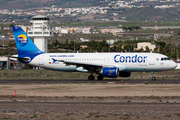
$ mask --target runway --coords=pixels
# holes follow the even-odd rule
[[[2,79],[1,81],[0,79],[0,84],[7,83],[113,83],[111,84],[116,83],[145,83],[143,82],[155,84],[158,83],[163,83],[176,84],[180,83],[180,79],[165,80],[161,79],[154,81],[153,81],[149,79],[113,79],[97,80],[90,80],[92,81],[82,79],[78,80],[68,79],[67,80],[63,79],[64,80],[60,79]]]
[[[80,119],[87,120],[91,119],[95,120],[104,119],[136,119],[145,120],[159,119],[168,120],[169,118],[174,119],[180,119],[180,107],[179,86],[180,80],[158,80],[154,81],[146,79],[137,80],[135,79],[106,79],[102,81],[97,80],[91,81],[80,79],[82,80],[54,79],[5,79],[0,81],[1,86],[0,107],[1,105],[0,114],[0,119]],[[14,91],[16,89],[16,97],[13,97]],[[145,81],[150,84],[145,86]],[[101,84],[90,84],[92,83],[103,83]],[[67,84],[69,83],[78,83],[76,84]],[[61,84],[53,84],[55,83],[63,83]],[[82,83],[89,83],[87,84],[80,84]],[[129,84],[123,84],[125,83],[131,83]],[[137,85],[136,83],[142,83]],[[107,98],[106,95],[110,95]]]
[[[20,104],[34,104],[32,105],[38,104],[42,104],[47,105],[52,104],[56,105],[61,104],[63,104],[76,105],[74,104],[87,105],[85,104],[90,105],[96,104],[99,105],[180,105],[180,103],[168,103],[164,102],[160,103],[148,102],[38,102],[24,101],[26,102],[22,101],[24,102],[10,101],[0,101],[0,104],[7,104],[5,105],[10,104],[17,104],[15,105]]]

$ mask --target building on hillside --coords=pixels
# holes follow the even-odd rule
[[[74,33],[74,28],[67,28],[67,29],[69,32],[70,33]]]
[[[58,32],[59,34],[60,28],[61,27],[54,26],[56,27],[52,27],[52,31],[57,34]]]
[[[124,30],[120,28],[118,29],[110,29],[109,32],[112,33],[117,33],[124,32]]]
[[[28,27],[27,27],[23,25],[17,25],[22,28],[25,33],[27,33]]]
[[[105,34],[109,33],[109,29],[101,29],[101,33]]]
[[[83,28],[82,30],[82,34],[91,34],[92,29],[90,28]]]
[[[146,47],[148,47],[150,51],[154,51],[155,48],[158,48],[158,46],[154,44],[147,42],[140,42],[142,43],[137,43],[137,48],[134,48],[134,50],[140,50],[141,49],[146,50]]]
[[[132,37],[132,36],[136,37],[140,37],[145,36],[145,37],[152,36],[155,34],[153,33],[118,33],[115,35],[119,36],[128,37]]]
[[[112,45],[118,40],[112,40],[114,39],[110,40],[106,40],[106,43],[110,45]]]
[[[82,28],[74,28],[74,33],[79,34],[77,33],[82,33]]]
[[[7,38],[5,36],[1,36],[0,34],[0,40],[3,40]]]
[[[113,33],[111,34],[116,33],[120,33],[124,32],[124,30],[120,28],[118,29],[101,29],[101,33],[105,34],[109,33]]]
[[[86,45],[80,45],[80,48],[83,49],[89,47]]]
[[[10,27],[3,27],[4,30],[10,30],[12,28]]]
[[[67,29],[63,28],[61,28],[60,31],[61,34],[68,34],[69,32]]]
[[[80,38],[80,41],[83,42],[89,42],[91,40],[88,39]]]

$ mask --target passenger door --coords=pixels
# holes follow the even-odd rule
[[[149,58],[149,65],[155,65],[155,56],[154,55],[150,55]]]
[[[44,61],[43,58],[44,60],[44,55],[40,55],[39,58],[39,65],[44,65]]]

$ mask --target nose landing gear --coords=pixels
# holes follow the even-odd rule
[[[156,79],[155,75],[154,77],[154,72],[153,71],[151,72],[152,76],[152,80],[155,81]]]
[[[152,79],[154,82],[156,79],[156,77],[153,76]]]

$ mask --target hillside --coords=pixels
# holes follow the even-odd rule
[[[23,9],[30,8],[47,7],[51,7],[53,5],[57,5],[59,7],[80,7],[97,6],[101,6],[106,5],[106,2],[99,2],[102,0],[29,0],[31,1],[27,0],[0,0],[0,9],[10,9],[8,10],[17,9]]]
[[[156,17],[157,19],[158,17],[158,21],[165,21],[163,22],[173,20],[180,19],[179,13],[177,12],[176,8],[161,9],[157,9],[150,7],[144,7],[146,8],[142,8],[138,9],[140,8],[127,9],[126,17],[128,21],[132,21],[130,20],[137,21],[146,21],[146,20],[150,21],[154,21]]]
[[[29,0],[31,1],[25,0],[0,0],[0,10],[7,9],[9,9],[9,12],[0,14],[0,22],[11,22],[14,20],[17,22],[28,22],[32,16],[31,13],[36,13],[40,14],[36,11],[47,9],[44,7],[52,7],[52,5],[55,5],[55,7],[60,8],[60,7],[65,8],[90,7],[90,6],[93,8],[84,8],[87,10],[81,10],[81,12],[77,11],[69,13],[69,12],[66,8],[66,10],[66,14],[60,15],[61,13],[65,12],[64,10],[61,10],[61,12],[53,11],[53,8],[48,8],[48,10],[50,10],[46,13],[51,15],[48,16],[51,16],[51,20],[56,23],[69,21],[70,22],[85,21],[98,21],[103,19],[107,19],[111,21],[121,20],[134,21],[154,22],[155,18],[158,18],[159,23],[160,22],[166,22],[171,21],[175,22],[180,21],[180,17],[179,15],[180,11],[179,9],[180,5],[176,5],[172,1],[171,3],[151,2],[150,1],[144,2],[138,2],[133,5],[144,5],[144,7],[117,7],[117,5],[110,5],[108,4],[113,0]],[[176,6],[164,9],[154,8],[155,5],[167,5],[167,4],[171,5],[175,5]],[[107,6],[109,5],[109,8],[105,8],[103,12],[104,13],[101,13],[101,7],[100,9],[96,8],[95,9],[91,6]],[[16,14],[12,14],[12,10],[16,10]],[[93,12],[98,11],[95,13],[90,13],[92,9]],[[29,14],[24,13],[29,11]],[[56,12],[58,15],[55,16]],[[99,11],[96,10],[98,9]]]
[[[112,13],[110,14],[114,13],[118,13],[118,17],[117,15],[116,18],[120,18],[118,19],[125,17],[126,17],[127,22],[128,21],[145,21],[147,20],[149,22],[154,22],[155,18],[158,18],[158,21],[164,21],[162,22],[171,21],[176,21],[180,20],[179,11],[178,12],[177,8],[158,9],[156,9],[152,7],[145,7],[143,8],[133,8],[129,9],[131,8],[115,9],[117,10],[112,9],[110,12]],[[114,16],[111,17],[114,18]]]

